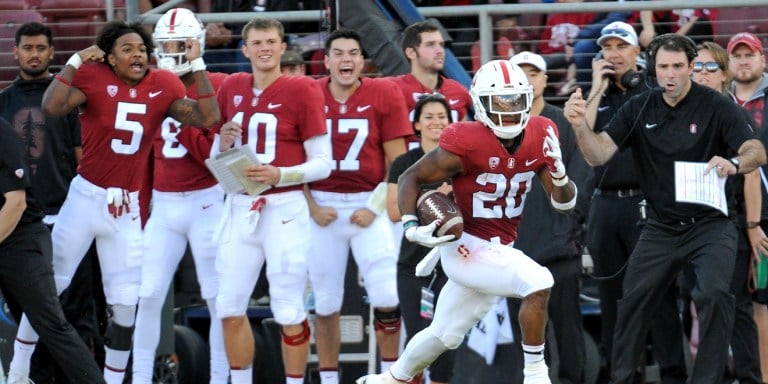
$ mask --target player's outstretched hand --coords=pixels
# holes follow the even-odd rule
[[[414,226],[410,227],[405,230],[405,236],[409,241],[428,247],[434,247],[453,240],[456,236],[452,235],[448,235],[437,237],[434,236],[434,232],[440,223],[438,219],[429,224],[422,226]]]
[[[555,133],[553,128],[551,126],[546,129],[548,134],[544,141],[543,148],[544,155],[547,156],[546,163],[553,178],[558,179],[562,179],[566,174],[566,169],[562,159],[562,154],[558,138]]]

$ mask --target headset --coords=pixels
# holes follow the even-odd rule
[[[668,33],[657,36],[650,42],[647,52],[648,56],[647,61],[647,71],[648,77],[655,77],[655,56],[660,48],[664,48],[667,50],[685,53],[689,62],[693,62],[698,53],[695,42],[688,36],[671,33]]]

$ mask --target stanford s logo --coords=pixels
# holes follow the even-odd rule
[[[466,258],[470,256],[470,252],[468,248],[463,244],[461,244],[457,247],[457,251],[462,257]]]

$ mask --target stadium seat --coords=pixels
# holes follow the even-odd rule
[[[26,9],[24,8],[12,11],[9,11],[4,8],[0,8],[0,88],[4,87],[17,76],[17,72],[16,63],[13,54],[13,48],[15,45],[15,35],[16,31],[21,24],[34,21],[39,22],[43,21],[42,15],[34,9]],[[4,5],[8,1],[2,0],[0,6]],[[16,0],[15,2],[20,3],[20,1]]]
[[[4,11],[13,10],[25,10],[31,8],[29,4],[24,0],[0,0],[0,12]]]
[[[55,64],[63,64],[70,55],[93,44],[95,36],[107,19],[105,11],[105,0],[42,0],[39,10],[52,30],[54,37],[54,45],[56,52]],[[124,1],[115,1],[115,8],[124,8]]]
[[[740,32],[750,32],[755,34],[762,38],[764,46],[768,42],[765,37],[768,32],[768,7],[741,7],[737,8],[724,8],[718,9],[714,29],[716,36],[715,41],[723,47],[726,47],[730,37]]]

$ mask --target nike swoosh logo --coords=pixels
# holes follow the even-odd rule
[[[598,107],[598,112],[600,112],[604,111],[611,108],[609,107],[611,106],[602,106]]]
[[[286,219],[288,220],[283,220],[282,221],[281,220],[282,224],[286,224],[291,222],[295,220],[293,219]]]
[[[363,112],[367,110],[372,106],[370,105],[367,105],[363,106],[358,106],[357,108],[357,112]]]
[[[277,104],[269,103],[268,105],[268,109],[273,109],[278,108],[283,105],[281,104]]]
[[[449,104],[452,105],[454,105],[460,102],[460,100],[451,99],[450,101],[449,99]]]
[[[149,92],[149,98],[153,98],[157,96],[163,92],[164,91],[158,91],[156,92]]]
[[[645,126],[646,129],[652,129],[659,125],[656,123],[646,123]]]
[[[206,204],[208,205],[204,205],[203,204],[202,209],[205,210],[211,207],[214,204]]]
[[[539,159],[535,159],[531,160],[526,160],[525,162],[525,166],[527,167],[531,165],[537,161]]]

